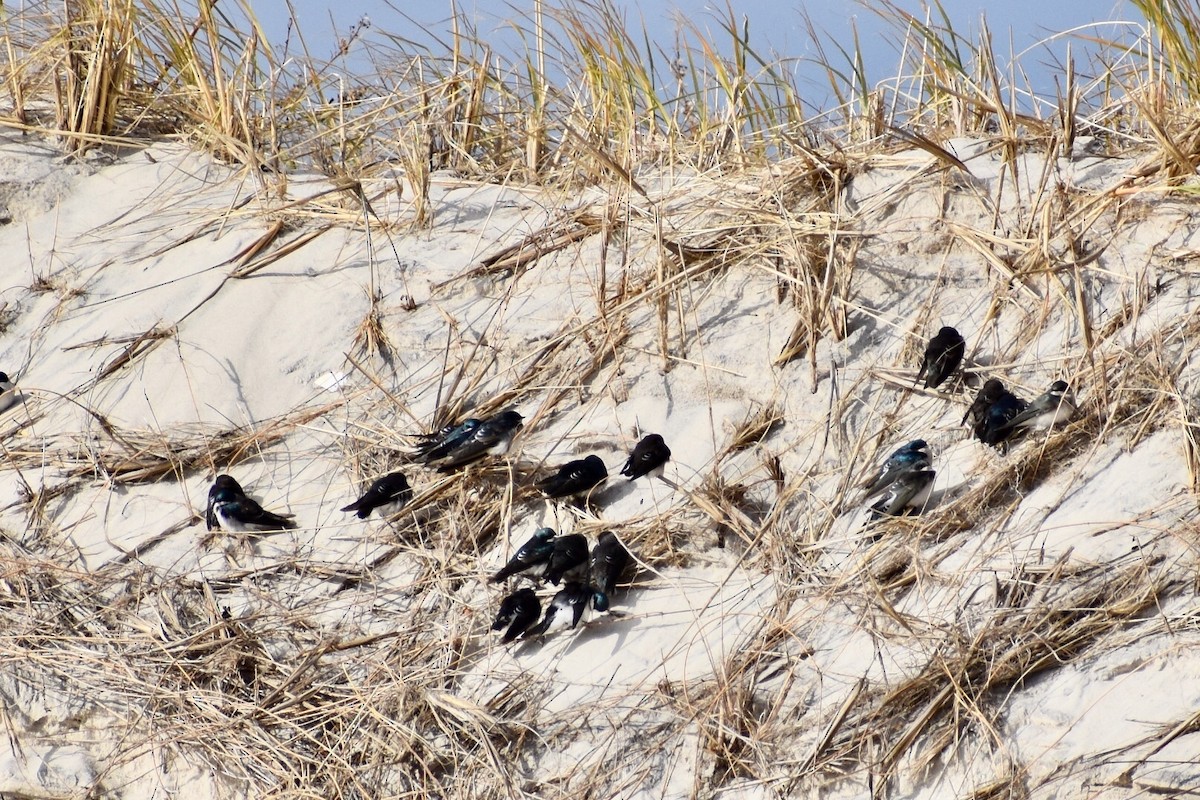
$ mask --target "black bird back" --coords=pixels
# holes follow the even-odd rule
[[[582,534],[572,534],[564,536],[560,536],[554,540],[553,549],[546,566],[545,577],[551,585],[558,585],[566,574],[578,569],[582,565],[588,564],[589,555],[586,537]]]
[[[598,542],[592,552],[590,566],[593,581],[607,595],[611,594],[632,559],[628,551],[612,531],[605,531],[600,534]]]
[[[548,528],[541,528],[521,546],[504,567],[492,576],[490,582],[500,582],[513,575],[547,563],[550,559],[555,549],[555,530]]]
[[[632,480],[643,476],[663,465],[671,458],[671,452],[660,434],[653,433],[645,436],[638,442],[621,470],[621,474]]]
[[[508,628],[502,639],[503,644],[514,640],[538,621],[542,611],[540,602],[533,590],[527,587],[516,591],[504,598],[491,629],[500,630],[507,626]]]
[[[981,424],[990,406],[999,399],[1005,391],[1005,387],[1001,381],[995,378],[989,378],[982,386],[963,418],[962,424],[970,424],[973,429]]]
[[[982,419],[976,426],[974,430],[977,438],[983,443],[996,447],[1000,446],[1011,436],[1013,432],[1008,423],[1024,410],[1027,404],[1011,392],[1003,391],[1000,395],[988,408]]]
[[[928,343],[918,375],[918,380],[924,378],[926,388],[935,388],[944,382],[960,365],[965,354],[965,341],[956,329],[945,325]]]

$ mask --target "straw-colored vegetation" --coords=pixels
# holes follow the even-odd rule
[[[1088,35],[1088,63],[1062,63],[1058,97],[1033,96],[1017,62],[1005,65],[987,28],[969,42],[937,2],[921,17],[883,3],[904,60],[896,76],[868,76],[856,44],[823,55],[832,107],[811,107],[792,67],[757,48],[748,24],[729,13],[717,42],[686,26],[677,52],[648,43],[609,2],[566,3],[514,20],[528,49],[521,59],[494,51],[461,14],[436,50],[376,31],[354,30],[344,49],[370,58],[375,73],[346,76],[344,52],[327,61],[294,42],[282,53],[260,33],[248,2],[235,9],[203,0],[196,10],[154,0],[74,0],[1,11],[6,108],[0,123],[55,139],[71,154],[176,135],[235,167],[261,191],[269,232],[226,268],[239,281],[337,227],[367,232],[374,261],[399,260],[392,237],[439,224],[430,193],[434,173],[605,199],[572,207],[452,280],[507,279],[557,252],[594,242],[605,264],[638,246],[651,253],[647,269],[595,284],[591,317],[567,319],[519,364],[511,385],[479,402],[493,367],[483,349],[445,351],[435,418],[420,421],[379,379],[396,353],[385,323],[388,305],[412,309],[412,298],[384,297],[373,283],[348,363],[374,387],[343,441],[345,470],[362,480],[398,465],[406,432],[520,405],[529,430],[558,413],[587,385],[625,363],[634,320],[652,319],[661,369],[703,358],[695,299],[728,273],[768,276],[797,319],[775,364],[801,360],[815,384],[820,343],[846,339],[858,302],[863,223],[914,185],[938,185],[992,208],[992,226],[941,230],[992,274],[990,319],[1017,304],[1028,322],[1012,340],[993,343],[992,363],[1018,363],[1055,309],[1067,308],[1081,347],[1066,370],[1092,403],[1081,421],[1018,453],[934,514],[883,523],[892,531],[833,571],[818,557],[845,506],[814,489],[819,483],[853,496],[857,472],[799,471],[765,444],[793,423],[770,397],[730,429],[683,498],[622,526],[620,535],[643,563],[643,573],[703,562],[717,549],[779,584],[777,600],[713,679],[651,688],[627,717],[656,714],[638,747],[650,751],[684,730],[698,739],[695,795],[745,782],[797,797],[850,776],[884,797],[904,766],[920,772],[973,738],[999,745],[998,716],[1016,686],[1158,623],[1152,613],[1165,594],[1191,590],[1193,563],[1130,556],[1123,564],[1028,563],[1002,577],[995,614],[963,620],[917,620],[895,606],[987,521],[997,527],[1058,462],[1086,458],[1093,441],[1120,433],[1132,446],[1159,428],[1182,430],[1193,487],[1200,486],[1196,410],[1178,374],[1200,331],[1193,317],[1128,341],[1120,337],[1159,287],[1132,286],[1120,314],[1095,315],[1089,293],[1105,243],[1133,191],[1192,194],[1200,152],[1197,94],[1200,9],[1187,2],[1137,3],[1149,24],[1139,35]],[[0,672],[112,717],[114,765],[130,764],[151,750],[209,766],[236,793],[298,797],[618,797],[637,788],[637,758],[603,749],[583,773],[529,781],[540,755],[572,741],[577,725],[539,713],[548,685],[528,676],[478,704],[455,691],[481,645],[455,594],[502,532],[537,465],[524,460],[440,477],[424,486],[369,561],[348,566],[297,556],[253,574],[268,586],[280,574],[323,589],[323,600],[296,607],[263,593],[260,615],[230,619],[210,583],[142,571],[137,557],[177,529],[148,533],[144,547],[81,576],[60,548],[52,507],[86,479],[117,487],[215,471],[259,455],[290,433],[345,406],[335,402],[248,427],[188,432],[124,430],[98,415],[100,435],[4,452],[5,470],[57,464],[63,484],[27,487],[30,535],[0,539]],[[793,604],[800,583],[876,621],[879,640],[925,656],[889,686],[859,684],[838,709],[804,710],[794,694],[814,622]],[[1102,196],[1065,190],[1052,173],[1021,175],[1028,152],[1052,161],[1085,135],[1105,154],[1138,156],[1142,168]],[[422,602],[362,625],[329,626],[313,621],[346,602],[383,604],[378,572],[402,555],[416,565],[399,591]],[[980,196],[948,140],[974,136],[1002,155],[1010,192],[1030,199],[1002,215],[1000,199]],[[841,426],[858,383],[829,400],[831,425],[801,432],[810,442],[839,437],[860,467],[887,450],[883,435],[902,407],[849,434]],[[846,205],[852,180],[915,147],[934,159],[904,185],[853,210]],[[94,385],[113,378],[173,333],[167,323],[134,338],[95,374]],[[323,172],[337,188],[299,201],[286,199],[288,173]],[[972,797],[1017,797],[1030,788],[1019,765]],[[710,190],[655,188],[645,176],[666,169],[703,177]],[[911,389],[911,374],[877,368],[859,378]],[[926,321],[912,330],[902,364],[916,361]],[[406,205],[399,222],[375,215],[385,197]],[[252,576],[236,568],[219,579],[232,584]]]

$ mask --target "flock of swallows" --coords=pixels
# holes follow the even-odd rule
[[[538,529],[490,579],[495,584],[514,576],[544,581],[555,587],[562,585],[543,612],[540,600],[532,588],[520,588],[504,598],[491,630],[505,630],[501,641],[540,636],[561,628],[575,628],[591,612],[608,613],[610,596],[633,559],[614,532],[603,531],[589,554],[588,539],[582,534],[557,535],[553,529],[545,527]],[[419,442],[412,454],[414,461],[447,472],[487,456],[504,454],[524,422],[519,412],[508,410],[483,420],[472,418],[434,433],[416,435]],[[250,533],[296,528],[293,515],[272,513],[250,498],[232,476],[218,474],[209,490],[205,517],[208,528]],[[563,464],[555,473],[533,484],[546,499],[569,499],[585,497],[609,477],[601,457],[592,455]],[[403,472],[392,472],[374,481],[360,498],[341,509],[365,520],[374,510],[387,517],[402,510],[413,496],[407,479]],[[644,476],[661,475],[672,453],[659,434],[648,434],[637,443],[620,472],[631,481]]]
[[[608,612],[610,595],[633,559],[613,531],[604,531],[590,554],[584,534],[557,535],[552,528],[540,528],[490,580],[497,583],[513,576],[544,579],[554,587],[567,580],[543,613],[538,595],[527,586],[504,597],[492,629],[505,631],[502,641],[541,635],[560,627],[575,628],[588,611]],[[1027,430],[1050,427],[1070,420],[1078,405],[1066,381],[1057,380],[1033,402],[1026,402],[1005,388],[1001,381],[992,377],[984,383],[962,420],[981,442],[1002,449]],[[523,417],[512,409],[485,419],[470,418],[432,434],[419,434],[413,460],[442,471],[451,471],[489,455],[503,455],[523,425]],[[927,504],[936,475],[926,440],[916,439],[893,451],[865,486],[864,500],[879,498],[870,508],[871,519],[917,513]],[[233,476],[218,474],[209,491],[205,518],[209,531],[258,532],[296,528],[292,514],[273,514],[247,495]],[[547,499],[576,498],[587,495],[609,476],[604,462],[595,454],[569,462],[533,485]],[[957,329],[946,325],[928,342],[917,377],[929,389],[937,388],[961,366],[967,344]],[[365,519],[375,510],[386,517],[401,511],[413,495],[405,475],[397,470],[375,480],[360,498],[341,509]],[[661,473],[671,454],[661,435],[649,434],[638,442],[620,472],[630,480]],[[17,399],[16,385],[0,371],[0,411]]]
[[[1031,402],[1027,402],[1006,389],[1000,380],[991,378],[984,383],[963,418],[962,424],[970,423],[975,437],[984,443],[1002,450],[1013,440],[1029,430],[1050,427],[1070,420],[1078,408],[1067,382],[1056,380],[1047,391]],[[928,502],[936,473],[933,469],[927,443],[922,438],[905,444],[890,455],[876,474],[865,485],[864,501],[882,495],[870,508],[871,519],[920,512]],[[929,390],[938,387],[958,369],[965,354],[966,342],[954,327],[945,326],[928,342],[917,377]]]

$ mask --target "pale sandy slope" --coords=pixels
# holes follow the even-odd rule
[[[789,795],[825,785],[828,796],[958,797],[1011,781],[1037,797],[1131,797],[1151,786],[1194,787],[1200,738],[1185,724],[1200,705],[1200,659],[1195,654],[1195,509],[1182,420],[1194,420],[1195,206],[1133,195],[1091,214],[1086,201],[1119,184],[1135,162],[1084,156],[1056,162],[1047,185],[1079,191],[1065,217],[1082,232],[1081,252],[1108,244],[1098,262],[1015,285],[972,244],[1001,236],[1064,254],[1060,210],[1038,193],[1045,162],[1022,155],[1017,185],[985,144],[955,143],[972,175],[941,171],[924,152],[899,153],[857,166],[836,226],[854,261],[844,341],[824,337],[813,357],[775,365],[799,312],[778,298],[777,266],[746,233],[790,170],[718,178],[684,173],[641,176],[670,237],[704,246],[735,227],[743,247],[721,267],[673,285],[665,371],[652,295],[660,261],[655,219],[640,195],[503,189],[435,175],[433,228],[409,230],[407,201],[378,198],[370,251],[352,198],[314,177],[290,176],[285,195],[173,143],[67,166],[47,144],[9,134],[0,143],[12,221],[2,228],[0,367],[20,382],[25,402],[4,414],[1,693],[10,745],[0,757],[0,792],[59,797],[93,788],[112,797],[255,795],[286,788],[243,721],[302,669],[331,694],[351,686],[366,727],[385,725],[383,709],[412,693],[504,727],[493,762],[460,766],[446,796],[578,796],[664,797]],[[463,363],[470,378],[454,390],[468,409],[506,391],[529,423],[514,453],[522,469],[597,451],[614,476],[596,519],[583,521],[507,490],[499,475],[448,478],[414,466],[406,471],[428,505],[391,526],[339,512],[368,478],[398,464],[399,433],[425,430]],[[614,599],[621,616],[572,635],[504,648],[485,633],[503,592],[485,580],[540,523],[588,533],[614,528],[654,567]],[[1085,417],[1050,443],[1028,441],[1005,457],[976,443],[958,423],[971,395],[909,392],[921,339],[948,323],[964,332],[974,362],[1031,398],[1058,376],[1074,382]],[[929,525],[894,523],[876,544],[862,536],[863,514],[847,486],[894,446],[919,436],[931,442],[939,475]],[[212,633],[223,608],[254,632],[263,685],[229,695],[223,681],[181,683],[171,672],[194,641]],[[250,541],[208,536],[198,516],[216,471],[231,471],[268,509],[295,513],[299,529]],[[613,214],[627,240],[590,235],[520,271],[466,276],[483,258],[577,209]],[[665,482],[617,480],[616,471],[641,431],[661,432],[675,454]],[[266,250],[332,223],[304,246],[237,279],[241,256],[279,220],[286,226]],[[744,488],[723,549],[703,486],[716,475]],[[763,443],[725,453],[736,423],[774,404],[785,419]],[[390,362],[355,345],[373,282],[379,288]],[[1062,624],[1080,625],[1079,637],[1009,665],[1012,630],[1030,641]],[[229,454],[216,434],[284,420],[281,437]],[[958,657],[1021,674],[979,699],[965,690],[987,670],[955,671]],[[375,765],[343,788],[401,792],[407,780]],[[404,671],[416,649],[454,675],[440,682]],[[158,458],[166,474],[142,482],[123,471]],[[423,746],[453,761],[454,744],[429,734]],[[789,235],[801,239],[830,220],[797,219]],[[402,635],[342,650],[324,646],[397,631]],[[1086,350],[1078,299],[1087,306],[1095,348]],[[1166,396],[1152,419],[1138,416],[1150,398]],[[785,232],[774,224],[759,233],[776,246]],[[134,343],[133,359],[106,371]]]

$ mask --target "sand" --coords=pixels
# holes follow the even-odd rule
[[[638,798],[815,796],[964,797],[991,786],[1017,786],[1030,797],[1120,797],[1193,789],[1200,742],[1191,723],[1200,695],[1194,586],[1196,497],[1186,455],[1194,431],[1196,218],[1193,204],[1132,194],[1095,216],[1070,217],[1085,250],[1104,244],[1102,257],[1078,273],[1064,262],[1066,224],[1045,233],[1058,270],[1011,280],[990,234],[1028,244],[1043,183],[1088,200],[1122,185],[1137,159],[1078,154],[1047,163],[1036,151],[1021,155],[1016,179],[986,142],[952,142],[971,174],[947,172],[922,151],[882,153],[859,162],[836,228],[854,263],[850,290],[833,304],[848,332],[783,365],[775,363],[801,311],[779,297],[779,266],[744,228],[796,167],[729,176],[650,172],[642,175],[671,238],[703,248],[736,229],[741,247],[698,276],[670,284],[665,358],[653,288],[663,253],[641,197],[500,187],[434,174],[432,227],[413,228],[408,200],[386,195],[369,239],[352,200],[318,176],[289,175],[285,191],[169,141],[65,164],[51,144],[4,132],[0,146],[6,176],[0,367],[18,382],[23,401],[0,416],[4,631],[0,691],[9,746],[0,759],[0,792],[17,797],[246,797],[289,792],[287,750],[303,726],[279,699],[357,714],[331,756],[314,743],[313,785],[388,795],[411,790],[412,762],[375,760],[365,730],[445,768],[447,796],[601,796]],[[571,633],[506,647],[486,631],[504,590],[485,580],[541,524],[565,531],[617,530],[644,563],[634,584],[614,596],[615,614]],[[938,392],[913,389],[923,341],[945,323],[966,335],[971,383],[995,374],[1030,399],[1059,377],[1072,381],[1083,410],[1065,430],[1033,435],[1004,455],[973,441],[959,421],[975,390],[957,378]],[[519,408],[527,423],[507,461],[449,477],[401,460],[406,434],[431,430],[438,404],[453,396],[461,415],[492,401]],[[938,474],[930,510],[868,537],[854,484],[897,445],[928,439]],[[298,529],[251,538],[204,530],[206,489],[217,472],[232,473],[267,509],[295,514]],[[583,516],[520,493],[530,473],[595,451],[611,472],[601,503]],[[578,210],[600,217],[615,207],[620,231],[605,247],[598,232],[514,271],[478,272],[485,258]],[[340,513],[370,479],[396,467],[410,475],[418,509],[392,522]],[[674,452],[664,480],[621,480],[615,472],[643,432],[660,432]],[[981,697],[969,690],[1004,662],[1016,630],[1033,642],[1074,613],[1078,636],[1054,639]],[[732,453],[725,446],[744,419],[771,407],[783,416],[766,437]],[[263,252],[323,230],[294,252],[264,263],[242,257],[280,221],[285,225]],[[355,341],[376,287],[386,358]],[[257,673],[238,688],[238,658],[218,646],[233,623]],[[444,725],[420,731],[401,710],[418,705]],[[1138,413],[1171,385],[1185,401]],[[489,741],[487,759],[455,750],[462,741]],[[800,216],[792,220],[798,237],[828,222]],[[261,437],[230,453],[221,444],[250,431]],[[129,464],[156,461],[166,466],[142,480]],[[1077,281],[1096,346],[1086,348]],[[955,659],[993,650],[961,673]],[[723,507],[713,482],[737,489]]]

